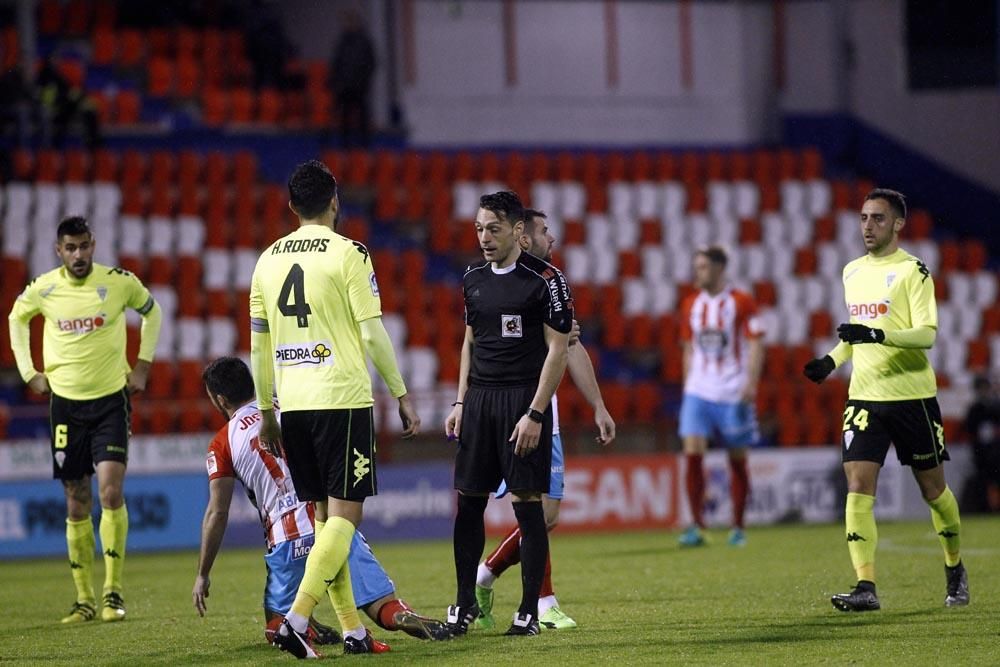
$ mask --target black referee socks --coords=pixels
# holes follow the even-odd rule
[[[549,547],[548,537],[542,502],[514,502],[513,506],[521,534],[522,600],[518,611],[522,614],[528,614],[537,619],[539,594],[543,580]]]
[[[485,537],[484,514],[488,500],[488,496],[472,496],[459,493],[457,501],[457,513],[454,526],[453,544],[458,593],[456,603],[460,607],[467,608],[476,604],[475,587],[478,565],[485,546]]]

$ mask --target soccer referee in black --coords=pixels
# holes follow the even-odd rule
[[[567,366],[568,337],[573,321],[572,299],[564,277],[554,266],[521,250],[517,242],[524,229],[524,207],[516,194],[507,191],[481,196],[475,227],[485,261],[469,267],[463,281],[466,326],[456,403],[446,422],[447,435],[458,438],[455,472],[458,509],[454,529],[454,551],[458,589],[456,604],[448,608],[448,621],[455,633],[461,635],[479,614],[475,599],[476,570],[485,545],[484,513],[489,496],[504,479],[514,497],[513,506],[521,533],[522,599],[507,635],[538,635],[537,604],[548,552],[548,538],[540,496],[549,492],[552,438],[551,399]]]

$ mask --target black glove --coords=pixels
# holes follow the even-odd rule
[[[885,338],[884,332],[880,329],[870,328],[864,325],[843,323],[837,329],[838,335],[841,340],[850,344],[877,343],[882,343]]]
[[[806,363],[803,369],[804,375],[810,380],[818,384],[822,383],[828,375],[834,371],[836,367],[834,360],[828,354],[825,357],[814,359]]]

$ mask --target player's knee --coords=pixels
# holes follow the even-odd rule
[[[122,487],[116,484],[102,485],[99,491],[101,506],[108,509],[117,509],[123,505],[124,501]]]

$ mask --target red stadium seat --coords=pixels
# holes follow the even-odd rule
[[[751,180],[751,173],[750,158],[747,153],[738,151],[729,154],[728,159],[729,174],[732,181],[746,181]]]
[[[573,154],[564,151],[557,154],[555,160],[555,179],[564,182],[577,180],[577,162],[576,158]]]
[[[805,148],[801,154],[801,178],[804,180],[812,180],[821,179],[823,175],[823,161],[822,154],[816,148]]]
[[[120,65],[127,67],[137,67],[141,64],[145,57],[146,49],[146,42],[142,33],[137,30],[128,29],[124,30],[119,33],[119,38],[118,61]]]
[[[967,272],[974,273],[983,270],[986,266],[988,258],[988,252],[984,242],[978,239],[968,239],[962,242],[961,251],[961,269]]]
[[[536,152],[531,155],[529,160],[528,179],[531,181],[548,181],[552,180],[552,161],[547,154],[540,152]]]
[[[187,56],[183,56],[176,61],[176,76],[174,92],[177,97],[184,98],[196,98],[201,89],[202,69],[198,61],[191,57]]]
[[[627,326],[628,340],[628,345],[633,348],[642,350],[654,347],[656,334],[652,317],[648,315],[639,315],[630,318]]]
[[[832,318],[828,311],[822,310],[811,313],[810,318],[809,333],[811,338],[815,339],[828,337],[834,333]]]
[[[977,371],[982,371],[989,368],[990,360],[990,349],[988,343],[984,340],[969,340],[968,351],[967,365],[970,370]]]
[[[121,179],[120,185],[125,189],[135,188],[146,184],[148,163],[145,154],[137,150],[126,150],[122,155],[122,168],[120,173]]]
[[[255,97],[251,90],[247,88],[239,88],[232,91],[230,95],[231,111],[230,121],[234,123],[246,124],[252,122],[254,117]]]
[[[777,302],[776,286],[771,282],[765,281],[754,283],[753,288],[754,298],[758,305],[763,306],[774,306]]]
[[[201,33],[197,30],[185,27],[181,27],[176,30],[174,37],[174,43],[176,54],[179,59],[195,59],[200,55],[201,47]]]
[[[795,261],[794,270],[796,275],[804,276],[815,275],[818,262],[815,250],[811,247],[803,247],[795,251]]]
[[[148,382],[145,393],[148,398],[155,399],[163,399],[175,397],[177,374],[177,367],[173,362],[165,361],[154,361],[151,368]]]
[[[53,150],[39,150],[35,157],[35,181],[45,183],[55,183],[61,181],[62,161],[60,154]]]
[[[704,171],[701,156],[693,152],[689,151],[682,154],[680,158],[680,167],[679,176],[681,181],[688,187],[689,191],[695,185],[700,186],[705,182]]]
[[[627,179],[638,182],[652,180],[654,169],[653,162],[649,153],[642,151],[638,151],[631,154],[627,159]]]
[[[814,226],[813,239],[814,243],[835,241],[836,235],[836,222],[832,216],[827,215],[816,219]]]
[[[149,178],[150,184],[154,186],[167,186],[173,184],[176,170],[176,161],[175,154],[171,151],[159,150],[152,153],[149,163],[150,167]]]
[[[707,181],[721,181],[727,178],[726,168],[725,170],[727,160],[721,152],[717,151],[711,151],[705,157],[705,176]]]
[[[79,183],[90,180],[90,161],[89,154],[82,150],[68,149],[64,155],[64,166],[65,168],[63,177],[66,182]]]
[[[745,219],[740,221],[740,227],[739,240],[741,244],[757,244],[761,242],[763,236],[761,223],[757,220],[751,219]]]
[[[283,99],[281,94],[277,89],[262,89],[258,94],[257,103],[257,122],[272,125],[278,123],[282,116],[282,110]]]
[[[114,99],[114,118],[117,125],[130,125],[138,123],[140,118],[142,104],[140,96],[137,92],[129,90],[123,90],[118,92]]]

